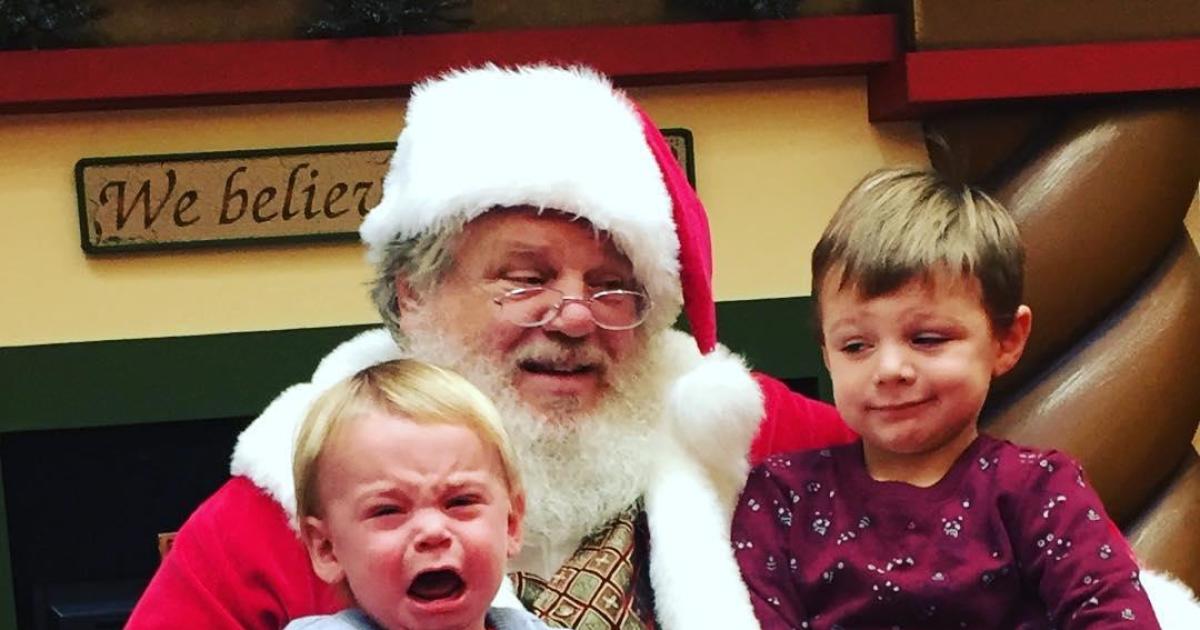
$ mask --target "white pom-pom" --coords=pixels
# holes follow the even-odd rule
[[[723,499],[732,505],[744,482],[748,469],[747,455],[752,441],[756,434],[763,414],[763,398],[760,388],[741,359],[721,346],[700,359],[695,366],[676,381],[668,392],[666,408],[678,439],[711,474]]]

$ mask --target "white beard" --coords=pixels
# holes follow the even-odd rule
[[[626,356],[620,365],[609,365],[605,373],[606,391],[593,410],[577,410],[577,401],[567,401],[549,411],[535,409],[521,400],[512,382],[517,361],[533,353],[544,358],[566,350],[547,338],[516,352],[520,357],[490,357],[480,342],[461,338],[439,322],[428,307],[404,312],[405,346],[411,356],[458,371],[494,400],[509,436],[526,491],[523,550],[511,567],[530,570],[548,577],[585,536],[610,520],[645,493],[655,456],[665,385],[656,342],[643,336],[637,342],[642,349]]]

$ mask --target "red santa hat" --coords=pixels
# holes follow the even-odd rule
[[[632,263],[635,273],[655,304],[646,325],[658,329],[669,327],[683,308],[700,351],[708,354],[716,344],[715,311],[711,288],[712,262],[709,229],[705,211],[661,133],[649,118],[604,76],[588,68],[541,65],[506,68],[489,65],[448,73],[415,86],[408,104],[406,121],[384,182],[382,202],[370,212],[359,230],[372,262],[378,264],[392,239],[407,239],[468,221],[495,207],[527,206],[562,211],[582,218],[609,235]]]

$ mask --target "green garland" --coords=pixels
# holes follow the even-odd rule
[[[323,0],[323,6],[316,18],[307,29],[307,35],[315,37],[347,37],[395,35],[399,34],[428,32],[441,25],[462,26],[470,23],[469,19],[455,17],[455,11],[468,6],[470,0]]]
[[[672,0],[675,4],[698,11],[712,19],[778,19],[795,17],[800,0]]]
[[[345,37],[380,36],[460,29],[470,24],[469,13],[470,0],[321,0],[313,18],[306,28],[306,35],[314,37]],[[96,43],[90,28],[94,20],[102,15],[96,0],[0,0],[0,49],[32,49],[82,46]],[[668,0],[673,4],[711,19],[764,19],[793,17],[801,0]]]
[[[92,43],[93,38],[88,29],[92,21],[101,15],[101,11],[89,0],[0,0],[0,49],[29,49],[80,46]]]

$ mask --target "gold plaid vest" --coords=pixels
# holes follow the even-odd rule
[[[550,625],[585,630],[652,630],[657,627],[653,611],[653,594],[649,579],[649,533],[643,506],[640,500],[583,540],[577,550],[548,581],[530,573],[518,572],[511,574],[517,596],[523,604]]]

